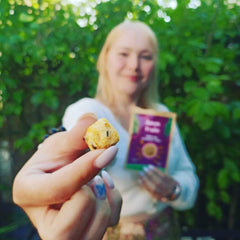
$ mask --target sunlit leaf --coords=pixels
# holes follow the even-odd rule
[[[27,22],[25,23],[29,22],[32,22],[34,20],[34,16],[24,13],[21,13],[19,17],[19,20],[22,22]]]

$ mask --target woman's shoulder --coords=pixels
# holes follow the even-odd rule
[[[161,103],[157,103],[155,104],[154,105],[154,109],[161,112],[169,112],[170,110],[169,109],[165,104]]]
[[[75,112],[94,112],[94,113],[98,111],[100,107],[98,101],[93,98],[83,98],[67,106],[65,113],[69,113],[70,112],[71,114]]]
[[[99,110],[98,104],[96,100],[92,98],[83,98],[71,104],[67,107],[65,111],[62,119],[63,125],[64,126],[68,129],[72,128],[77,121],[78,118],[83,115],[87,113],[95,113],[97,116],[98,108]]]
[[[90,98],[87,97],[83,98],[82,98],[71,104],[66,108],[81,108],[85,106],[93,106],[97,104],[97,102],[94,98]]]

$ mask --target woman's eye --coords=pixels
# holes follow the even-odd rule
[[[124,52],[120,52],[122,53],[119,53],[120,56],[127,57],[128,55],[128,54]]]
[[[146,60],[152,60],[153,59],[152,55],[142,55],[141,57]]]

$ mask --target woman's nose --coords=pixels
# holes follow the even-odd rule
[[[129,58],[128,65],[130,69],[135,71],[139,70],[140,66],[140,64],[138,56],[133,55]]]

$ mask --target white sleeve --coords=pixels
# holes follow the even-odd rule
[[[189,156],[184,143],[180,135],[177,125],[174,130],[173,140],[172,145],[170,150],[169,157],[171,162],[169,162],[169,174],[180,184],[182,191],[180,197],[176,200],[168,203],[173,207],[179,210],[183,210],[191,208],[194,204],[196,200],[197,195],[199,186],[199,180],[196,174],[196,169]]]
[[[180,184],[182,191],[180,196],[176,201],[169,202],[169,206],[170,205],[176,209],[181,210],[192,208],[196,200],[198,192],[199,186],[199,180],[196,171],[195,167],[188,153],[179,131],[177,123],[173,132],[172,142],[170,147],[169,156],[168,173]],[[168,112],[169,110],[165,105],[161,104],[157,104],[156,109],[159,111],[164,111]]]

